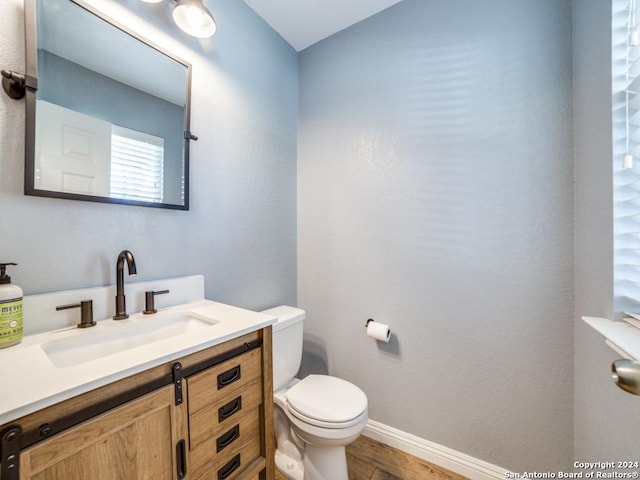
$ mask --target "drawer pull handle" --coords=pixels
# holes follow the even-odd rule
[[[223,480],[230,476],[233,472],[239,468],[241,463],[240,458],[240,454],[237,454],[233,459],[224,466],[218,471],[218,480]]]
[[[241,395],[230,402],[226,404],[219,408],[218,415],[218,421],[220,422],[230,417],[242,409],[242,400]]]
[[[217,452],[218,453],[235,441],[235,440],[239,438],[240,434],[240,429],[238,424],[227,432],[221,436],[216,440]]]
[[[217,376],[217,380],[218,390],[219,390],[233,383],[241,378],[241,365],[238,365],[222,373]]]
[[[185,478],[187,471],[186,467],[185,444],[185,440],[181,439],[176,445],[177,470],[177,479],[182,480]]]

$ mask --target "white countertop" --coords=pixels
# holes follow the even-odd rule
[[[110,319],[98,321],[95,327],[80,329],[72,327],[25,336],[21,344],[0,350],[3,386],[0,396],[0,425],[59,402],[148,369],[268,326],[276,322],[275,317],[207,300],[198,301],[158,310],[158,314],[150,315],[135,314],[126,320],[114,321]],[[119,352],[95,358],[91,355],[91,339],[112,332],[128,324],[143,328],[148,325],[152,332],[154,319],[184,311],[215,319],[219,323],[163,338],[154,338],[151,342]],[[79,341],[86,337],[89,346],[84,348],[78,361],[56,365],[42,346],[53,341],[61,343]]]

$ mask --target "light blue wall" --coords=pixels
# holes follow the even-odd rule
[[[570,0],[511,0],[473,1],[407,0],[303,51],[300,58],[300,101],[298,163],[298,301],[307,312],[304,372],[327,371],[355,382],[369,394],[369,418],[514,471],[568,470],[572,464],[573,318],[573,201],[571,6]],[[381,346],[364,334],[368,317],[390,324],[395,334],[389,344]]]
[[[611,362],[620,357],[604,344],[603,338],[580,320],[583,315],[613,318],[613,218],[613,200],[611,60],[611,0],[574,0],[574,106],[575,150],[575,198],[576,208],[575,231],[575,292],[576,310],[575,341],[575,397],[574,401],[575,455],[576,460],[593,459],[608,461],[637,459],[640,433],[639,399],[617,388],[611,380]]]
[[[202,42],[182,34],[172,22],[170,2],[153,5],[131,0],[92,0],[93,5],[110,13],[113,9],[126,8],[125,14],[118,17],[122,23],[133,22],[143,31],[158,32],[150,39],[193,65],[191,130],[201,139],[191,147],[191,210],[187,212],[23,196],[24,133],[24,104],[0,94],[0,258],[18,263],[11,276],[29,294],[73,288],[114,284],[116,254],[128,247],[136,257],[140,281],[189,274],[205,274],[207,298],[256,309],[296,301],[296,189],[297,53],[241,1],[206,1],[218,20],[219,30],[210,42]],[[0,3],[0,54],[3,69],[24,70],[23,0],[9,0]]]

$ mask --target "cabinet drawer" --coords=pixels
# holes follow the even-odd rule
[[[210,431],[203,432],[197,437],[195,443],[192,436],[192,442],[190,446],[190,462],[192,463],[194,470],[199,471],[208,468],[212,465],[220,465],[227,462],[242,449],[242,447],[256,439],[260,439],[260,420],[259,409],[256,408],[251,411],[247,412],[235,422],[219,432],[214,434]]]
[[[212,437],[216,437],[235,425],[243,417],[248,413],[258,408],[262,401],[262,392],[260,380],[256,379],[240,391],[236,391],[230,398],[223,398],[212,403],[189,417],[191,448],[195,448],[201,443]]]
[[[261,349],[256,349],[233,358],[187,378],[189,393],[189,414],[193,414],[211,404],[215,400],[224,399],[229,402],[236,393],[244,388],[255,379],[261,378]]]
[[[199,469],[194,468],[195,476],[195,480],[232,480],[239,476],[252,462],[260,456],[260,440],[258,436],[254,436],[247,444],[234,451],[230,451],[228,454],[219,456],[212,464],[210,468],[203,467]],[[202,474],[197,473],[204,470]]]

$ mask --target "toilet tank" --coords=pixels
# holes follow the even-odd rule
[[[283,387],[293,379],[297,373],[301,365],[303,341],[303,321],[305,317],[305,311],[296,307],[286,306],[280,306],[263,311],[262,313],[277,317],[277,322],[272,326],[273,332],[272,342],[273,356],[273,370],[274,392]]]

